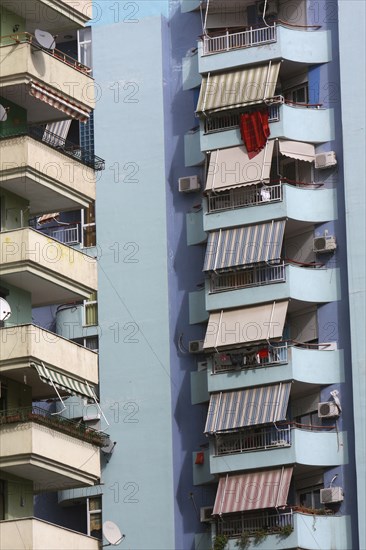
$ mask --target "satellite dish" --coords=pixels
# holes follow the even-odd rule
[[[4,321],[11,316],[11,310],[10,306],[7,301],[3,298],[0,298],[0,321]]]
[[[103,534],[106,539],[109,543],[111,545],[117,545],[126,537],[121,532],[119,528],[114,522],[110,521],[105,521],[103,524]]]
[[[7,119],[7,109],[3,107],[4,106],[0,104],[0,122],[5,122]]]
[[[47,31],[43,31],[39,29],[35,29],[35,36],[37,41],[43,48],[48,49],[54,49],[56,45],[55,38],[55,37],[48,32]]]

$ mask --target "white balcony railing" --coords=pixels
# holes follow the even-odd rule
[[[277,30],[275,22],[272,26],[257,28],[251,27],[241,32],[231,32],[228,30],[223,34],[211,37],[207,35],[203,35],[203,55],[213,54],[240,48],[251,47],[269,43],[277,41]]]
[[[238,128],[240,124],[240,112],[231,113],[230,111],[215,115],[205,118],[204,125],[204,133],[207,134],[212,133]],[[280,106],[279,102],[269,106],[268,109],[269,114],[269,118],[268,122],[271,123],[276,122],[280,120]]]
[[[233,290],[254,286],[264,285],[286,281],[286,274],[284,261],[280,264],[271,266],[262,266],[245,269],[232,273],[215,274],[211,276],[210,285],[210,292],[214,293]]]
[[[258,432],[248,431],[239,432],[234,434],[221,434],[216,437],[215,447],[216,455],[218,456],[257,450],[266,450],[271,448],[286,447],[291,445],[291,434],[290,425],[285,428],[277,429],[274,427],[262,429]]]
[[[79,225],[71,227],[66,227],[58,229],[51,230],[48,232],[46,234],[64,244],[71,245],[80,243],[79,229]]]
[[[260,515],[245,515],[229,517],[225,517],[225,519],[217,521],[216,526],[216,534],[221,535],[225,535],[229,537],[239,537],[245,532],[255,535],[255,533],[265,531],[269,534],[279,532],[285,527],[293,527],[293,511],[275,514],[264,512]]]
[[[265,344],[255,349],[251,348],[249,349],[236,350],[235,353],[225,353],[223,358],[222,354],[217,354],[213,356],[212,370],[212,374],[217,374],[234,370],[249,368],[257,368],[288,363],[288,347],[286,342],[278,346],[274,346]]]
[[[217,194],[210,194],[208,197],[208,208],[210,213],[225,210],[251,206],[256,206],[266,204],[270,202],[281,201],[283,200],[282,187],[282,183],[263,187],[253,186],[235,189],[231,189],[226,192],[221,192]]]

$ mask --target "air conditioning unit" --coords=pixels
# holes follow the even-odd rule
[[[315,168],[318,169],[323,169],[334,166],[337,164],[336,156],[334,151],[328,151],[330,152],[320,153],[316,155],[315,156]]]
[[[189,352],[192,353],[199,353],[203,351],[203,345],[204,341],[202,340],[195,340],[189,342]]]
[[[194,175],[194,176],[181,177],[178,181],[179,187],[179,192],[183,192],[185,193],[198,191],[200,188],[200,184],[198,176]]]
[[[212,516],[213,508],[214,507],[201,507],[200,510],[200,521],[203,522],[209,522],[213,520]]]
[[[199,372],[205,370],[207,370],[207,362],[205,361],[203,362],[197,362],[197,371]]]
[[[267,6],[265,0],[260,0],[257,4],[257,14],[261,17],[263,16],[265,7],[266,7],[265,14],[265,18],[271,17],[275,19],[278,15],[278,0],[267,0]]]
[[[330,236],[315,237],[313,243],[313,251],[317,253],[327,253],[333,251],[337,248],[336,240],[334,236],[328,235]]]
[[[338,417],[339,415],[339,411],[338,407],[335,402],[323,402],[318,404],[318,417],[321,418],[327,418]]]
[[[320,490],[320,501],[322,504],[337,503],[343,501],[344,499],[343,491],[341,487],[332,487],[328,488],[325,488]]]

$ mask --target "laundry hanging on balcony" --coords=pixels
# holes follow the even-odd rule
[[[216,312],[211,313],[209,319],[203,347],[210,350],[223,348],[227,349],[234,346],[249,343],[281,338],[283,334],[288,305],[288,301],[282,301],[251,307],[241,308]]]
[[[90,398],[95,400],[95,394],[93,386],[61,373],[43,365],[35,363],[30,364],[36,369],[41,381],[55,387],[71,395],[75,395]]]
[[[244,113],[240,115],[240,129],[241,137],[246,147],[248,153],[251,158],[253,158],[249,153],[256,154],[264,148],[270,134],[268,110],[263,108],[262,110],[249,113]]]
[[[211,152],[210,160],[207,177],[205,191],[218,192],[230,189],[253,185],[257,184],[261,182],[265,183],[269,183],[274,144],[275,140],[269,140],[264,148],[254,158],[250,158],[246,149],[243,145],[224,149],[218,149]]]
[[[211,394],[209,408],[204,432],[210,434],[232,430],[236,430],[244,427],[262,425],[285,420],[289,400],[291,385],[289,382],[272,385],[250,388],[243,390],[222,392]]]
[[[281,62],[270,62],[269,64],[261,65],[240,70],[223,73],[209,74],[203,77],[197,106],[195,114],[208,113],[206,114],[263,103],[265,100],[274,96],[278,78]]]
[[[213,515],[218,515],[256,510],[286,506],[291,479],[293,471],[293,467],[283,467],[276,469],[251,472],[243,474],[229,475],[220,478],[213,511]]]
[[[308,143],[286,140],[279,140],[279,150],[281,155],[294,159],[309,162],[315,162],[315,148],[313,144]]]
[[[29,94],[34,97],[61,111],[70,117],[84,123],[88,121],[90,117],[91,109],[87,110],[76,104],[69,101],[64,97],[38,83],[31,81],[29,85]]]
[[[222,229],[209,233],[204,264],[203,271],[216,271],[224,269],[236,267],[236,268],[266,262],[277,262],[281,257],[281,251],[283,242],[285,226],[285,221],[281,220],[261,224],[229,229]]]

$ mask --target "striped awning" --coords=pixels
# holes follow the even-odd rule
[[[64,146],[71,124],[72,120],[64,120],[56,122],[47,124],[42,140],[48,144],[54,147],[60,147]]]
[[[262,224],[228,229],[222,229],[209,233],[203,271],[215,271],[223,269],[256,264],[263,262],[275,261],[280,259],[285,227],[285,221],[281,220]]]
[[[196,112],[197,114],[204,113],[210,113],[252,105],[263,103],[265,99],[270,98],[274,96],[278,78],[280,66],[280,62],[271,63],[240,70],[223,73],[209,74],[203,77]]]
[[[314,162],[315,158],[315,149],[314,145],[307,143],[294,141],[284,140],[279,140],[279,150],[282,155],[291,158],[304,161],[310,162]]]
[[[243,390],[223,392],[216,393],[211,395],[207,419],[205,429],[205,433],[214,433],[240,429],[249,426],[267,424],[280,421],[286,419],[286,415],[290,393],[291,383],[281,383],[273,385],[251,388]]]
[[[30,364],[36,369],[41,381],[62,390],[70,394],[95,399],[95,395],[94,388],[85,382],[82,382],[71,377],[60,373],[43,365],[32,363]]]
[[[210,314],[209,320],[203,347],[209,349],[227,348],[252,342],[256,342],[278,338],[282,337],[288,306],[288,301],[282,301],[257,306],[228,310],[224,310]]]
[[[213,511],[213,515],[218,515],[255,510],[286,506],[293,469],[292,467],[284,467],[276,469],[263,471],[257,471],[244,474],[232,475],[228,475],[220,478]]]
[[[29,94],[36,98],[61,111],[70,117],[84,123],[88,121],[90,117],[91,110],[86,110],[79,106],[66,100],[63,96],[56,94],[54,91],[32,81],[29,85]]]
[[[206,183],[205,191],[217,192],[232,188],[236,188],[255,184],[261,182],[268,182],[269,180],[273,152],[274,140],[270,140],[262,150],[255,156],[249,156],[245,146],[238,146],[225,149],[212,150],[209,166]]]

